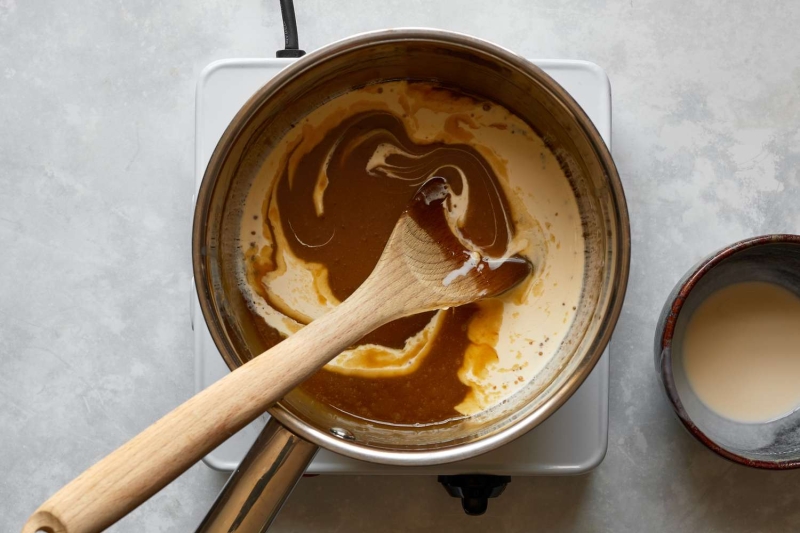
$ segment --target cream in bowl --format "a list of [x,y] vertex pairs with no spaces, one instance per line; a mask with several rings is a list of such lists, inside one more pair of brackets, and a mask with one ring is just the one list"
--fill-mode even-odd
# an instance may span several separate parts
[[700,304],[688,321],[682,347],[686,376],[693,391],[705,405],[722,416],[742,422],[761,423],[779,419],[790,414],[800,406],[800,297],[778,284],[756,281],[746,281],[732,284],[716,291]]
[[717,453],[736,462],[760,468],[792,468],[800,465],[800,237],[793,235],[770,235],[740,242],[711,255],[690,271],[676,286],[665,305],[656,334],[656,367],[675,412],[689,432]]

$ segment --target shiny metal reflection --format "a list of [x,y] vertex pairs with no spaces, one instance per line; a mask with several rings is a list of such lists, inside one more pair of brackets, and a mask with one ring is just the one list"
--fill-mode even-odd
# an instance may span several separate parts
[[225,485],[213,506],[196,531],[206,533],[234,532],[239,533],[255,533],[266,531],[288,498],[302,474],[318,450],[317,446],[293,434],[272,418],[261,433],[240,465]]

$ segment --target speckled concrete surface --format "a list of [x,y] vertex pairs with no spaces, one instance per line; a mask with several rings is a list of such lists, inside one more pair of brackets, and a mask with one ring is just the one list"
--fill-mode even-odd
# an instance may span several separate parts
[[[431,477],[317,477],[303,480],[274,526],[274,531],[484,531],[800,531],[800,472],[767,473],[729,464],[706,451],[679,428],[661,397],[652,368],[651,343],[657,312],[674,281],[703,254],[736,239],[768,232],[800,232],[800,4],[791,0],[773,2],[624,0],[502,1],[348,1],[296,0],[302,47],[309,50],[352,33],[389,26],[431,26],[467,32],[496,42],[530,57],[588,59],[604,67],[611,78],[614,110],[613,150],[630,202],[634,247],[629,295],[612,344],[611,419],[609,453],[599,468],[585,477],[516,479],[482,518],[467,518]],[[187,309],[189,300],[194,88],[198,72],[213,59],[272,56],[282,39],[277,0],[209,0],[201,2],[0,0],[0,531],[18,531],[26,516],[57,488],[193,393],[193,363]],[[193,531],[225,479],[200,464],[112,529],[123,532]]]

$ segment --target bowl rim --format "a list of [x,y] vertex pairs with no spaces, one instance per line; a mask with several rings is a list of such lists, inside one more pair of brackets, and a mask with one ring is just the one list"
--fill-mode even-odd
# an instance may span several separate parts
[[768,461],[751,459],[723,448],[712,439],[694,423],[684,407],[675,384],[672,365],[672,343],[678,318],[685,303],[690,294],[703,277],[727,259],[745,250],[773,244],[789,244],[800,245],[800,235],[790,234],[768,234],[738,241],[711,253],[689,270],[686,274],[676,285],[665,304],[662,323],[658,329],[656,348],[656,366],[668,399],[675,413],[687,431],[700,442],[718,455],[730,461],[750,467],[771,470],[786,470],[800,468],[800,458],[786,461]]

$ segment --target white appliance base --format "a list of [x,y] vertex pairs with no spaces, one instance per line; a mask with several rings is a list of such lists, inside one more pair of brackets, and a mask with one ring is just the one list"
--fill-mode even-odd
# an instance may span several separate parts
[[[609,354],[607,349],[593,371],[576,393],[550,418],[524,436],[502,447],[472,459],[443,465],[417,468],[389,466],[358,461],[321,449],[308,469],[308,474],[460,474],[473,473],[503,475],[563,475],[584,473],[597,466],[603,459],[607,450],[608,426]],[[195,178],[198,191],[209,159],[219,139],[234,116],[249,97],[294,59],[232,59],[214,62],[203,71],[198,81],[196,97],[196,155]],[[597,65],[582,61],[532,60],[536,64],[562,85],[585,110],[609,146],[611,130],[611,106],[610,87],[605,73]],[[194,330],[196,373],[196,391],[201,390],[222,377],[229,371],[212,341],[195,296],[191,303],[192,326]],[[266,422],[268,415],[263,415],[206,456],[203,462],[215,469],[229,472],[235,469]]]

